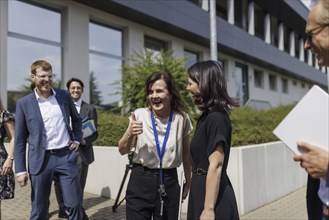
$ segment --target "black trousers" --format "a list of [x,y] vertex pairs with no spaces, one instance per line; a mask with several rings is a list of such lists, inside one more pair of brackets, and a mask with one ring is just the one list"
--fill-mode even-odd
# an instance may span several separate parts
[[318,195],[319,183],[320,183],[319,179],[315,179],[308,175],[307,188],[306,199],[307,203],[307,207],[308,219],[311,220],[321,220],[322,218],[322,203]]
[[128,184],[126,194],[126,220],[151,220],[153,216],[153,220],[170,220],[177,219],[179,207],[180,187],[178,182],[177,171],[176,169],[164,169],[163,171],[165,190],[168,196],[164,199],[163,210],[163,216],[160,216],[160,199],[158,191],[160,183],[159,170],[157,169],[151,169],[140,166],[135,166],[132,170]]

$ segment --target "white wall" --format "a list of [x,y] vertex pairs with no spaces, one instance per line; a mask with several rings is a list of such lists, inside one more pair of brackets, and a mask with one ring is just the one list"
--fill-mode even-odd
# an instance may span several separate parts
[[[304,170],[300,168],[299,163],[292,161],[293,153],[280,142],[275,142],[271,143],[233,148],[232,147],[228,169],[228,174],[231,180],[235,192],[240,214],[244,214],[273,201],[298,189],[305,185],[307,176]],[[127,156],[121,156],[116,147],[94,147],[95,153],[95,162],[90,166],[85,191],[91,193],[116,199],[128,160]],[[125,184],[121,194],[121,200],[125,194],[126,184]],[[183,206],[183,212],[187,212],[187,200]],[[178,171],[180,176],[182,170],[181,166]],[[125,182],[127,183],[129,178],[129,173]]]
[[[235,193],[240,216],[280,198],[306,185],[307,179],[307,174],[299,165],[299,163],[293,161],[293,153],[281,142],[272,142],[263,144],[237,147],[231,148],[229,163],[227,172],[233,186]],[[117,147],[102,147],[94,146],[95,160],[90,166],[85,189],[85,192],[91,193],[113,199],[116,199],[123,179],[128,161],[127,156],[121,156],[118,151]],[[126,185],[129,179],[130,171],[129,171],[124,183],[119,202],[125,195]],[[187,212],[187,199],[183,204],[182,210],[183,214]],[[183,170],[181,165],[178,169],[178,175],[180,179]],[[4,144],[8,148],[8,142]]]

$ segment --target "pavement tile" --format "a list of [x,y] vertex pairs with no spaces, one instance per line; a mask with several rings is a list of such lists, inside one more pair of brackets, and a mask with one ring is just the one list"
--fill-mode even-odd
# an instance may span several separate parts
[[[241,216],[241,220],[307,220],[306,205],[306,186],[280,199],[262,207],[246,214],[246,215]],[[84,207],[88,216],[90,217],[90,220],[125,220],[125,204],[124,202],[116,209],[116,213],[111,210],[115,200],[102,197],[88,193],[84,193]],[[2,220],[28,220],[30,213],[30,184],[25,187],[20,187],[16,183],[15,198],[13,199],[2,201]],[[49,208],[50,220],[62,220],[58,218],[58,207],[54,191],[54,187],[52,187],[52,191],[50,197],[50,206]],[[182,220],[186,220],[186,214],[182,214]]]

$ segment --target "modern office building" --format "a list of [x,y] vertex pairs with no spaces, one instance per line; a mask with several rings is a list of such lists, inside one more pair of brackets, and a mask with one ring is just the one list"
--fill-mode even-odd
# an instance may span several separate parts
[[[29,90],[30,64],[38,59],[48,60],[53,66],[53,71],[56,76],[56,81],[63,89],[67,80],[72,77],[80,77],[86,83],[85,91],[93,90],[93,93],[84,92],[84,98],[98,105],[112,105],[119,102],[121,97],[117,87],[113,83],[120,81],[122,64],[129,63],[129,58],[133,51],[140,51],[145,47],[154,51],[173,49],[176,57],[190,56],[187,66],[197,61],[210,59],[210,39],[209,0],[42,0],[0,0],[0,96],[4,106],[13,112],[15,104],[14,100]],[[308,9],[298,0],[216,0],[218,59],[224,67],[230,95],[240,98],[241,104],[261,108],[266,108],[298,101],[314,83],[324,88],[327,87],[326,75],[328,70],[317,66],[316,57],[303,49],[305,38],[305,27]]]

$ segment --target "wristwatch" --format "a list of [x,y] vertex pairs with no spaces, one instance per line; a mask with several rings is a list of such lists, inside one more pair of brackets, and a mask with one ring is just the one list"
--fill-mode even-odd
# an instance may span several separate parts
[[6,157],[12,160],[14,160],[14,157],[9,155]]

